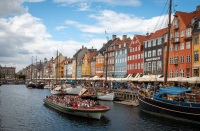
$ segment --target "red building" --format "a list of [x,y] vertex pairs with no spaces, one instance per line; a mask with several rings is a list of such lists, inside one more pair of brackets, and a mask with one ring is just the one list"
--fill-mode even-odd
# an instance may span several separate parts
[[135,35],[133,38],[129,48],[128,54],[127,65],[127,74],[133,74],[133,76],[134,76],[139,73],[142,74],[143,72],[143,41],[147,39],[147,36],[139,35]]

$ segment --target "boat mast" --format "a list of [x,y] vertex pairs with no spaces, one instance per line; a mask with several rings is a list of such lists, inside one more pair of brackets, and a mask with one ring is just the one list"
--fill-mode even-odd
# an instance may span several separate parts
[[105,77],[105,83],[107,83],[107,71],[108,73],[107,69],[108,59],[108,47],[106,45],[106,55],[105,53],[106,58],[105,65],[106,70],[105,74],[106,72]]
[[31,70],[31,82],[32,80],[32,72],[33,68],[32,70],[33,62],[33,57],[32,55],[32,59]]
[[36,57],[36,67],[35,65],[36,69],[36,84],[37,82],[37,72],[38,74],[37,70],[38,72],[37,67],[37,55]]
[[165,65],[164,81],[164,84],[168,83],[167,82],[168,73],[168,69],[169,55],[169,51],[170,39],[170,35],[171,21],[171,14],[172,10],[171,12],[172,8],[172,0],[170,0],[169,9],[169,14],[168,18],[169,16],[168,27],[168,31],[167,35],[168,33],[167,38],[167,47],[166,45],[167,49],[166,56],[165,62],[166,60]]
[[57,49],[57,53],[56,64],[56,85],[57,83],[58,71],[58,51]]

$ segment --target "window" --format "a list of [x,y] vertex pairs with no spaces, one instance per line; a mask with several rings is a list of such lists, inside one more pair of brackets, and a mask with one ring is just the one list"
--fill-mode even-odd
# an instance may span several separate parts
[[140,63],[138,63],[138,69],[140,69]]
[[143,63],[141,63],[141,69],[143,69]]
[[151,71],[151,62],[148,62],[148,71]]
[[137,47],[135,47],[135,51],[137,51]]
[[158,45],[161,45],[162,43],[162,38],[159,38],[158,41]]
[[157,52],[157,56],[161,56],[162,54],[162,49],[158,49]]
[[175,29],[178,28],[178,19],[175,19],[173,23]]
[[149,40],[148,45],[148,47],[151,47],[151,42]]
[[154,50],[153,49],[152,54],[153,57],[156,56],[156,50]]
[[156,39],[152,40],[153,42],[152,46],[156,46]]
[[194,43],[195,45],[199,44],[199,37],[200,36],[196,35],[194,37]]
[[156,61],[153,61],[152,64],[152,72],[156,71]]
[[186,42],[186,49],[190,49],[190,42]]
[[119,48],[121,48],[121,44],[120,43]]
[[175,32],[175,37],[174,41],[177,42],[179,42],[179,32]]
[[140,46],[138,46],[138,51],[140,51]]
[[180,46],[180,50],[184,50],[184,43],[181,43]]
[[190,61],[190,55],[187,55],[186,58],[186,62],[189,63]]
[[194,51],[194,62],[200,61],[199,60],[199,51]]
[[148,57],[151,57],[151,51],[148,51]]
[[186,31],[186,37],[191,37],[191,28],[187,28]]
[[194,77],[199,77],[199,69],[194,69]]
[[157,61],[157,70],[160,71],[162,70],[162,61]]
[[180,76],[183,77],[184,77],[184,70],[180,69]]
[[180,56],[180,59],[181,63],[184,63],[184,56]]
[[174,63],[173,58],[170,58],[170,64],[173,64]]
[[183,29],[180,33],[180,37],[184,37],[184,33],[185,33]]
[[138,54],[138,59],[140,59],[140,54]]
[[178,77],[178,70],[175,70],[175,77]]
[[173,70],[170,70],[170,78],[174,77],[173,76]]

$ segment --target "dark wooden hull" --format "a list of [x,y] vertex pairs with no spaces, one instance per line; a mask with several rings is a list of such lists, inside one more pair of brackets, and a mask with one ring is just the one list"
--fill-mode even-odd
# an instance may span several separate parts
[[200,123],[200,107],[193,107],[185,106],[181,106],[178,104],[176,105],[161,101],[152,99],[145,97],[144,96],[139,94],[139,98],[138,96],[139,102],[139,106],[141,110],[149,113],[158,115],[162,116],[176,119],[184,121],[192,122],[196,123]]

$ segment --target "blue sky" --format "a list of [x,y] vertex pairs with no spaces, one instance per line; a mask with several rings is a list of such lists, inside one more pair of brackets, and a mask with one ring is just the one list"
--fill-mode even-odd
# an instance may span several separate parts
[[[157,29],[164,28],[167,24],[167,17],[166,17],[169,0],[92,0],[0,0],[0,66],[16,66],[17,70],[18,71],[31,63],[32,55],[35,62],[37,57],[37,61],[41,60],[43,61],[45,57],[48,59],[52,57],[55,57],[57,48],[63,55],[70,57],[79,49],[84,45],[88,48],[94,47],[95,48],[100,49],[107,40],[105,34],[105,29],[108,34],[106,35],[111,39],[113,34],[114,34],[121,38],[122,35],[126,35],[131,38],[133,38],[134,34],[139,34],[144,35],[148,32],[153,32]],[[195,10],[197,5],[200,5],[200,0],[173,0],[173,13],[176,11],[191,12]],[[165,7],[166,3],[167,7]]]

